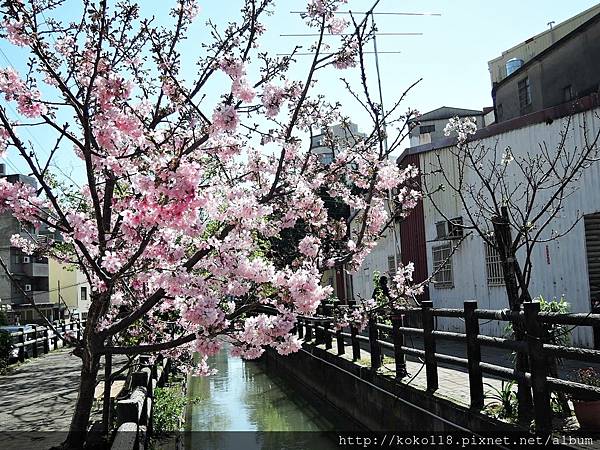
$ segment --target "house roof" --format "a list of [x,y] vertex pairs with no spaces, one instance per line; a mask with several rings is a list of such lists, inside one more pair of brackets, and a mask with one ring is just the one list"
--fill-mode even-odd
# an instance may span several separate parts
[[426,113],[416,118],[411,120],[411,122],[420,122],[433,120],[437,120],[448,119],[456,116],[461,117],[482,115],[484,113],[479,110],[474,110],[452,107],[448,107],[444,106]]
[[[482,139],[528,126],[539,123],[552,123],[554,120],[581,112],[600,107],[600,95],[594,93],[571,102],[566,103],[534,112],[525,116],[521,116],[505,121],[499,123],[495,123],[480,129],[472,136],[471,140],[477,140]],[[397,164],[400,164],[404,158],[410,155],[425,153],[456,145],[457,141],[456,137],[451,136],[443,138],[434,142],[405,149],[397,160]]]

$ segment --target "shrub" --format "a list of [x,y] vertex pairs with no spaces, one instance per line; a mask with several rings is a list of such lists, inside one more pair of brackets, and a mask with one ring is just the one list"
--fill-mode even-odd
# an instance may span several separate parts
[[179,431],[184,409],[187,403],[187,398],[181,391],[180,386],[167,386],[169,387],[157,388],[154,393],[153,421],[154,431],[158,434],[162,434]]

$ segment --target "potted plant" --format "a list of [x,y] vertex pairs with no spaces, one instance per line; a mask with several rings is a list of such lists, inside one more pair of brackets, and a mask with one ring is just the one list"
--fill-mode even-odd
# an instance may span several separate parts
[[[581,428],[591,430],[589,429],[600,430],[600,399],[592,400],[584,398],[574,397],[573,402],[575,413]],[[588,368],[582,368],[577,371],[577,381],[580,383],[600,388],[600,373],[592,367]]]

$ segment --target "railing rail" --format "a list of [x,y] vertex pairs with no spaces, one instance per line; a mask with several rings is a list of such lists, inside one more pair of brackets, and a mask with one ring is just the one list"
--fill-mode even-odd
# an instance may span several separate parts
[[[401,308],[378,316],[389,316],[391,324],[377,323],[374,317],[370,318],[365,332],[361,333],[352,325],[347,333],[345,327],[332,327],[333,318],[323,314],[335,310],[331,305],[324,306],[315,317],[299,316],[296,328],[297,335],[307,344],[318,345],[330,341],[335,335],[338,355],[345,354],[348,341],[352,348],[352,357],[354,361],[361,359],[361,342],[366,343],[371,355],[371,369],[375,371],[380,367],[384,348],[392,350],[396,369],[396,379],[403,379],[406,375],[406,355],[420,358],[425,365],[427,390],[433,392],[438,389],[439,379],[438,362],[467,368],[468,373],[471,408],[482,409],[484,405],[483,373],[505,380],[513,380],[519,384],[519,389],[531,390],[534,403],[532,414],[535,421],[537,434],[546,434],[551,431],[552,423],[551,392],[559,392],[573,394],[591,399],[600,398],[600,388],[549,376],[549,356],[600,364],[600,350],[570,347],[544,342],[544,328],[547,324],[600,327],[600,314],[573,313],[569,314],[541,312],[539,302],[524,303],[522,311],[477,309],[477,301],[464,301],[464,309],[448,308],[434,308],[431,301],[423,301],[420,308]],[[481,361],[481,346],[488,346],[520,352],[526,355],[529,362],[528,372]],[[480,334],[479,320],[517,321],[526,329],[523,340],[514,340]],[[437,340],[449,340],[465,343],[467,358],[439,353],[436,349]],[[435,330],[436,317],[459,318],[465,321],[464,333]],[[423,349],[407,347],[405,335],[417,335],[423,337]],[[404,322],[405,316],[420,316],[422,328],[407,327]],[[382,339],[382,334],[389,335],[390,340]],[[313,329],[317,337],[313,341]]]
[[[50,326],[33,326],[29,328],[20,327],[18,331],[10,333],[11,349],[18,349],[18,354],[16,361],[20,362],[24,362],[26,358],[32,357],[34,358],[47,353],[60,347],[64,344],[63,342]],[[61,321],[53,321],[53,327],[63,336],[70,334],[80,340],[86,323],[85,319],[77,319],[79,320]],[[16,358],[9,357],[9,363],[14,363]],[[40,344],[42,348],[40,352]]]

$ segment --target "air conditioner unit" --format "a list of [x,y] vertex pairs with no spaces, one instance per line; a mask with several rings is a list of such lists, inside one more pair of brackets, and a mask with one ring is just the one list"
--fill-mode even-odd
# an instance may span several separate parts
[[32,285],[30,284],[25,284],[24,289],[26,292],[30,292],[32,289]]
[[25,264],[27,264],[31,262],[31,258],[28,256],[23,256],[22,261]]
[[447,235],[447,226],[445,221],[441,221],[443,222],[438,222],[434,225],[436,225],[436,238],[437,240],[441,240],[446,239]]

